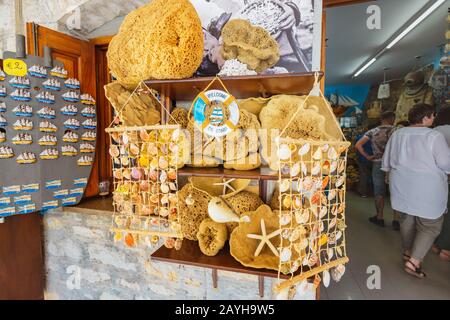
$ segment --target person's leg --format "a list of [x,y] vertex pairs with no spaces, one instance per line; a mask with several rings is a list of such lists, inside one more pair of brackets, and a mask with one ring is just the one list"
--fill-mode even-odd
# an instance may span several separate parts
[[403,252],[408,258],[410,257],[414,241],[416,234],[415,217],[402,212],[398,212],[399,219],[400,225],[400,231],[402,243]]
[[364,162],[358,161],[359,176],[358,189],[358,193],[363,197],[367,197],[369,193],[369,177],[370,173],[368,165]]
[[425,276],[420,270],[422,261],[432,246],[434,242],[441,232],[444,218],[444,216],[442,216],[437,219],[428,219],[417,217],[415,217],[415,223],[416,233],[411,251],[411,256],[410,260],[406,262],[405,266],[405,270],[409,272],[415,269],[415,275],[421,278]]
[[384,226],[383,212],[384,210],[384,199],[386,194],[385,173],[381,169],[381,162],[373,162],[372,167],[372,173],[373,185],[375,200],[376,216],[370,218],[369,220],[377,225]]

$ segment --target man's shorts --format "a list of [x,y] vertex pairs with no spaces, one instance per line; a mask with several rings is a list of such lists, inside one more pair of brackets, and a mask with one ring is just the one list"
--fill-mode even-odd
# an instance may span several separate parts
[[374,161],[372,167],[372,175],[373,185],[374,195],[375,197],[380,196],[386,196],[387,186],[386,188],[385,177],[385,172],[381,170],[382,162],[380,161]]

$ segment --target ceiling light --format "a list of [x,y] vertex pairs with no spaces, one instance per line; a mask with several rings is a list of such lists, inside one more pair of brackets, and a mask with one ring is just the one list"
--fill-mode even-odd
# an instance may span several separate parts
[[355,73],[353,77],[357,77],[371,65],[376,61],[376,58],[374,58],[372,59],[360,69]]
[[405,36],[418,25],[425,19],[433,12],[442,4],[447,0],[438,0],[424,12],[413,22],[405,29],[393,40],[385,47],[388,49],[390,49]]

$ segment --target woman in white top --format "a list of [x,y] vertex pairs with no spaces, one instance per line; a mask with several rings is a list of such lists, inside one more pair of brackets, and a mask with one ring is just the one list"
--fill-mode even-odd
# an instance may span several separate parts
[[421,263],[442,229],[443,215],[447,211],[448,190],[447,175],[450,171],[450,151],[443,134],[427,127],[432,126],[435,115],[434,108],[425,104],[418,104],[411,109],[408,116],[411,126],[400,129],[393,133],[388,143],[383,157],[382,170],[389,172],[392,208],[400,214],[401,232],[405,263],[405,271],[420,278],[424,278],[426,274],[421,271]]
[[[447,213],[445,216],[443,225],[441,233],[436,241],[436,246],[437,252],[443,261],[450,261],[450,216],[449,212],[450,210],[447,206]],[[450,148],[450,107],[443,107],[439,112],[436,118],[434,123],[435,127],[434,129],[442,133],[446,139],[447,143]],[[450,199],[448,205],[450,204]],[[449,181],[450,184],[450,178]]]

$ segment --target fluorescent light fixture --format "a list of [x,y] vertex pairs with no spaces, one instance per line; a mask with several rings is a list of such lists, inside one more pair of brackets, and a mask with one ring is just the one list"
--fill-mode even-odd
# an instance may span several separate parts
[[357,77],[371,65],[376,61],[376,58],[372,58],[371,60],[355,73],[353,77]]
[[393,40],[385,47],[388,49],[390,49],[405,36],[418,25],[425,19],[441,5],[447,0],[438,0],[424,12],[413,22],[405,29]]

